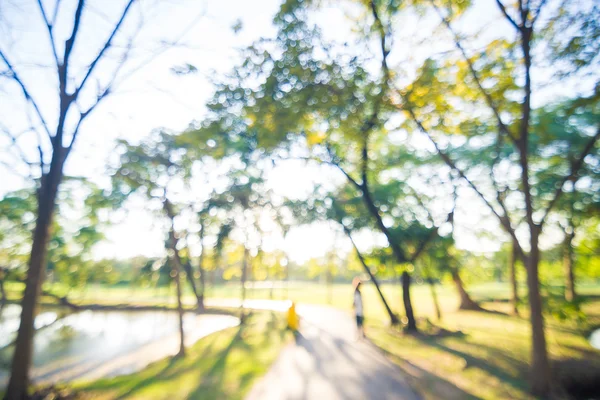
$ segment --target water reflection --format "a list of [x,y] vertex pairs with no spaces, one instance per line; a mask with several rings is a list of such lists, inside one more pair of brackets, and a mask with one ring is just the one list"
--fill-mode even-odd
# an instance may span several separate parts
[[[84,378],[88,379],[131,372],[157,360],[176,353],[178,346],[178,318],[176,312],[157,311],[84,311],[60,317],[55,311],[45,311],[36,318],[36,325],[43,328],[36,334],[34,342],[33,378],[39,382],[53,382]],[[218,330],[237,325],[238,321],[236,317],[216,315],[198,315],[188,312],[184,317],[184,327],[187,345],[192,344],[200,338]],[[14,340],[19,322],[19,307],[12,305],[5,308],[0,319],[0,346],[4,346]],[[9,359],[12,348],[4,349],[1,355],[5,362]],[[0,385],[3,379],[0,375]]]

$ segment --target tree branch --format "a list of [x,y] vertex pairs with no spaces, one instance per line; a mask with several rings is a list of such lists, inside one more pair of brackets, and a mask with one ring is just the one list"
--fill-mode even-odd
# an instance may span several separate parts
[[363,188],[363,184],[359,182],[350,175],[341,165],[338,161],[335,161],[336,155],[334,155],[329,145],[326,146],[328,154],[330,157],[330,161],[326,161],[322,160],[324,163],[332,165],[338,168],[351,184],[357,189],[362,192]]
[[540,3],[537,8],[533,11],[532,16],[533,14],[531,25],[533,26],[541,13],[541,11],[544,6],[546,2],[546,0],[541,0]]
[[11,143],[11,147],[14,147],[18,153],[18,157],[21,161],[29,166],[30,170],[38,165],[36,163],[29,161],[25,154],[23,150],[19,145],[17,141],[19,137],[23,134],[34,130],[33,128],[29,128],[23,131],[16,135],[14,135],[9,131],[7,127],[0,123],[0,128],[5,134],[9,139]]
[[56,1],[55,7],[53,13],[51,24],[54,25],[56,22],[57,17],[59,9],[59,8],[61,1]]
[[431,3],[438,14],[438,15],[453,37],[455,45],[461,53],[469,68],[471,74],[476,83],[476,84],[496,118],[499,130],[515,141],[516,139],[502,120],[498,108],[489,93],[484,89],[479,76],[471,60],[468,56],[464,47],[463,47],[459,37],[452,27],[449,20],[444,16],[439,8],[435,3],[434,0],[431,0]]
[[498,219],[502,225],[512,237],[516,238],[515,232],[511,225],[508,215],[501,215],[471,180],[466,175],[439,146],[428,131],[417,118],[412,109],[408,108],[407,110],[419,128],[429,139],[442,159],[449,167],[460,175],[484,202],[487,206]]
[[562,179],[554,194],[553,198],[546,209],[542,218],[539,223],[541,229],[549,214],[564,192],[563,188],[566,182],[570,180],[575,183],[577,179],[576,175],[582,167],[586,156],[591,152],[597,142],[600,138],[600,127],[598,127],[595,135],[590,139],[577,159],[572,164],[570,173]]
[[68,77],[68,73],[69,61],[79,29],[81,18],[82,13],[85,2],[85,0],[79,0],[75,13],[74,18],[74,23],[70,38],[65,41],[65,48],[64,53],[63,60],[59,67],[59,79],[61,94],[66,95],[66,88]]
[[504,15],[505,17],[518,32],[522,29],[508,13],[504,5],[501,1],[502,0],[496,0],[496,2],[499,8]]
[[86,82],[94,70],[97,64],[111,45],[113,39],[119,30],[129,11],[131,7],[135,0],[129,0],[125,8],[122,13],[120,18],[112,32],[102,48],[88,68],[87,72],[77,89],[75,90],[74,97],[76,98],[77,96],[83,88]]
[[[54,39],[53,31],[53,27],[52,23],[48,20],[47,16],[43,7],[42,0],[38,0],[38,5],[49,35],[49,39],[51,44],[52,52],[56,63],[56,67],[59,68],[60,62],[58,56]],[[58,8],[58,4],[61,1],[57,1],[56,9]]]
[[1,49],[0,51],[0,57],[4,62],[7,66],[12,76],[12,79],[16,81],[20,87],[27,102],[31,103],[41,123],[49,138],[52,139],[53,137],[37,103],[30,94],[23,82],[20,78],[13,66],[10,62],[7,57]]

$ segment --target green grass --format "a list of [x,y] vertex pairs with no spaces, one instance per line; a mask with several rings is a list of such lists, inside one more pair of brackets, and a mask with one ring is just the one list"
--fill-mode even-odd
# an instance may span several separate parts
[[286,341],[286,334],[282,316],[269,312],[258,312],[251,314],[244,326],[232,328],[211,335],[201,340],[188,349],[185,358],[170,358],[157,362],[134,374],[73,385],[74,390],[87,399],[242,399],[255,381],[265,373]]
[[[412,386],[426,399],[533,399],[529,393],[527,380],[530,351],[530,327],[527,318],[496,314],[460,311],[444,312],[442,321],[435,323],[440,327],[460,334],[434,335],[436,329],[430,328],[426,334],[417,336],[405,335],[373,318],[369,320],[367,335],[385,354],[403,370]],[[579,360],[600,365],[600,352],[591,347],[585,336],[591,326],[600,326],[600,301],[596,299],[585,303],[582,307],[588,318],[588,323],[559,321],[551,317],[546,318],[548,347],[551,359],[558,365],[564,360]],[[554,372],[572,374],[577,372],[560,370]],[[427,331],[426,323],[421,323],[422,328]],[[483,303],[489,308],[495,305]]]
[[[388,355],[406,374],[411,385],[426,399],[448,398],[453,399],[531,399],[528,389],[527,380],[530,351],[530,332],[526,303],[520,306],[521,317],[487,313],[457,311],[458,300],[453,286],[436,285],[443,320],[436,322],[429,286],[415,284],[411,292],[414,308],[421,327],[427,330],[431,322],[445,330],[462,334],[443,337],[425,335],[416,337],[405,335],[387,325],[387,314],[373,286],[367,284],[362,288],[367,320],[368,337]],[[132,376],[97,382],[86,386],[86,393],[103,398],[163,398],[167,393],[175,393],[172,398],[181,398],[205,386],[209,387],[206,398],[240,398],[251,384],[244,380],[247,373],[257,377],[264,372],[276,354],[280,341],[275,343],[268,358],[260,358],[261,348],[248,348],[236,339],[236,330],[230,330],[225,334],[217,334],[202,340],[192,350],[188,359],[174,362],[166,360]],[[600,284],[583,284],[578,286],[578,291],[586,300],[581,307],[587,316],[586,322],[571,320],[560,321],[550,315],[546,318],[548,346],[552,360],[559,362],[566,359],[589,360],[600,364],[600,352],[589,345],[585,337],[593,327],[600,327]],[[301,303],[326,304],[351,312],[352,288],[349,284],[326,285],[313,283],[296,283],[282,289],[248,288],[247,298],[291,299]],[[135,289],[94,286],[83,292],[72,292],[68,295],[76,301],[113,303],[130,302],[141,304],[175,304],[172,289]],[[485,283],[467,287],[474,299],[480,301],[488,309],[508,313],[510,289],[507,283]],[[208,288],[207,298],[238,298],[240,292],[239,283]],[[402,315],[401,288],[396,284],[383,284],[382,289],[393,310]],[[246,341],[257,343],[273,334],[270,330],[266,330],[261,316],[254,328],[248,328]],[[561,287],[555,286],[543,289],[545,295],[555,295],[561,291]],[[193,298],[188,291],[185,302],[192,304]],[[219,362],[226,355],[227,368]]]

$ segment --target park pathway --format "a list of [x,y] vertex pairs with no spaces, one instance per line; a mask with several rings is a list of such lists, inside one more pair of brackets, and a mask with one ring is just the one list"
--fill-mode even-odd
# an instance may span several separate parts
[[[400,370],[388,360],[367,340],[355,340],[355,325],[353,319],[345,313],[328,307],[305,305],[298,305],[297,310],[301,317],[301,334],[296,343],[286,346],[267,374],[253,388],[245,400],[289,400],[293,399],[362,400],[420,399],[406,383]],[[275,301],[273,309],[280,310],[283,306]],[[257,308],[269,308],[266,304],[256,304]]]

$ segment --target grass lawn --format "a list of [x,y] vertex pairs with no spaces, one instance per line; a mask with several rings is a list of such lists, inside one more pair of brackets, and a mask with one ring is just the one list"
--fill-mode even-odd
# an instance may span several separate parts
[[[434,332],[429,321],[450,332],[461,332],[445,336],[425,335],[415,337],[403,334],[387,326],[388,318],[374,287],[366,284],[363,289],[368,337],[404,371],[413,387],[426,399],[532,399],[528,392],[527,375],[530,352],[530,332],[526,304],[520,307],[521,317],[487,313],[457,311],[458,300],[453,286],[437,284],[436,289],[442,312],[442,321],[436,321],[429,286],[415,284],[411,292],[414,309],[420,325],[425,331]],[[160,362],[137,374],[80,386],[87,394],[101,398],[182,398],[190,394],[201,396],[192,398],[241,398],[255,377],[262,375],[276,355],[283,340],[280,329],[267,329],[268,324],[282,325],[281,321],[272,322],[270,314],[256,314],[252,325],[240,334],[236,328],[202,340],[190,350],[190,356],[183,360]],[[577,290],[586,300],[581,307],[587,316],[586,322],[560,321],[550,315],[546,317],[548,348],[559,375],[564,374],[563,360],[584,360],[600,366],[600,352],[589,345],[586,338],[592,328],[600,327],[600,284],[581,284]],[[352,288],[349,284],[336,284],[329,287],[315,283],[295,283],[286,288],[248,288],[248,298],[291,299],[301,303],[326,304],[351,312]],[[116,303],[131,302],[142,304],[176,304],[171,289],[143,289],[91,287],[84,292],[71,292],[68,296],[75,301]],[[508,312],[509,286],[505,283],[486,283],[467,287],[473,298],[481,302],[487,309]],[[393,310],[402,315],[401,288],[396,284],[383,284],[383,291]],[[239,283],[209,288],[207,298],[230,298],[239,296]],[[543,290],[544,294],[560,293],[560,287],[548,287]],[[193,297],[187,293],[186,302],[193,305]]]
[[[368,320],[368,338],[404,371],[411,385],[426,399],[533,399],[528,392],[527,380],[530,351],[530,329],[528,319],[498,314],[460,311],[444,312],[442,321],[435,323],[448,331],[461,333],[442,335],[426,334],[417,336],[405,335],[374,318]],[[560,322],[551,317],[546,317],[548,349],[554,363],[557,382],[577,374],[585,374],[591,371],[581,371],[588,366],[579,364],[583,361],[594,366],[596,383],[600,369],[600,351],[593,349],[586,339],[590,327],[600,327],[600,302],[596,297],[582,306],[589,319],[586,323]],[[577,360],[577,370],[565,360]],[[492,303],[483,303],[489,308],[497,307]],[[420,324],[427,332],[427,323]]]
[[179,359],[169,358],[152,364],[140,372],[128,375],[86,383],[77,383],[72,386],[84,399],[242,399],[254,382],[265,373],[287,340],[282,316],[269,312],[257,312],[248,317],[246,326],[231,328],[208,336],[187,349],[187,357]]

